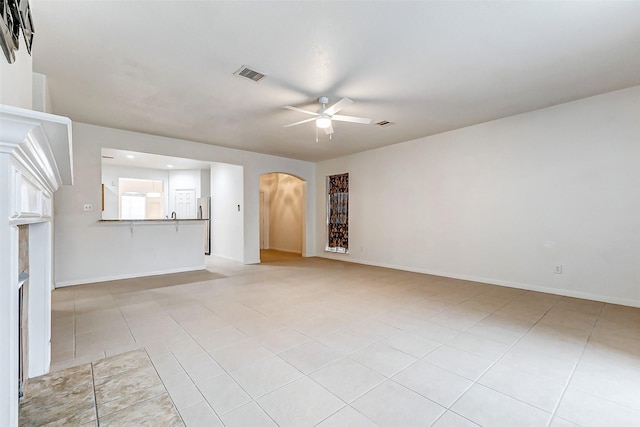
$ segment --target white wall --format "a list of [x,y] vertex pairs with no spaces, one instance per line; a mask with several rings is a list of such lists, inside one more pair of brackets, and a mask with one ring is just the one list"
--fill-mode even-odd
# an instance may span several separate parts
[[206,197],[211,195],[211,173],[210,169],[202,169],[201,171],[200,169],[201,185],[201,197]]
[[244,227],[244,217],[243,212],[245,208],[243,200],[244,186],[243,167],[235,165],[220,163],[213,163],[211,167],[211,248],[211,254],[238,261],[243,261]]
[[17,107],[31,109],[32,107],[32,58],[27,51],[21,39],[20,49],[15,52],[16,56],[16,60],[13,64],[9,64],[5,57],[3,52],[0,52],[0,103]]
[[260,189],[268,200],[269,212],[266,216],[269,220],[269,248],[289,252],[302,253],[302,235],[303,219],[304,183],[299,179],[290,175],[279,173],[273,173],[261,176]]
[[[146,259],[149,264],[138,266],[136,273],[131,270],[124,271],[128,275],[159,272],[155,259],[150,258],[149,251],[132,246],[127,231],[121,233],[117,228],[99,225],[101,197],[101,149],[105,147],[153,153],[176,157],[190,157],[206,161],[221,162],[242,166],[243,177],[242,198],[236,205],[240,202],[243,222],[241,254],[238,258],[246,263],[259,263],[259,175],[274,171],[283,171],[303,178],[309,182],[307,190],[311,195],[307,200],[310,218],[307,222],[307,236],[315,236],[315,205],[315,187],[313,183],[315,175],[315,165],[311,163],[180,140],[84,124],[75,122],[73,126],[74,146],[75,186],[61,188],[55,195],[55,234],[56,238],[55,263],[55,279],[57,285],[96,281],[105,276],[114,277],[124,272],[118,267],[116,260],[110,265],[111,270],[103,269],[100,260],[115,256]],[[167,260],[161,267],[166,270],[184,267],[185,261],[180,255]],[[312,256],[315,249],[315,239],[307,239],[307,253]],[[82,212],[84,203],[91,203],[98,208],[91,212]],[[204,263],[203,249],[198,245],[198,255]],[[122,248],[126,248],[131,252],[123,253]],[[173,250],[177,252],[181,249],[177,245]],[[170,257],[170,253],[157,255]],[[202,242],[202,232],[197,239]]]
[[[135,224],[130,228],[129,223],[95,223],[87,224],[83,221],[86,228],[82,235],[63,234],[57,237],[55,243],[56,275],[56,286],[67,286],[94,282],[205,269],[202,241],[204,231],[202,222],[177,222]],[[56,221],[56,228],[69,227],[68,217],[61,219],[61,214]],[[81,261],[74,263],[70,254],[76,254],[75,258]],[[83,249],[87,255],[79,255]]]
[[[627,89],[321,163],[317,164],[317,253],[325,257],[403,269],[631,305],[640,306],[640,101],[640,87]],[[349,255],[324,253],[326,204],[324,184],[327,174],[350,172],[350,232]],[[555,265],[562,265],[563,274],[554,274]]]
[[32,73],[32,109],[38,111],[49,113],[53,112],[48,86],[47,79],[45,75],[38,73]]

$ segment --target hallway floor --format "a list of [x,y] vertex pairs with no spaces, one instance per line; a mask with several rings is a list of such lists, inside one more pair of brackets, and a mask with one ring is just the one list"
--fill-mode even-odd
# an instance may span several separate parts
[[640,309],[420,274],[314,258],[305,258],[269,253],[261,265],[246,265],[214,258],[208,271],[61,288],[53,292],[52,370],[56,371],[144,348],[186,426],[447,426],[603,426],[636,426],[640,417]]

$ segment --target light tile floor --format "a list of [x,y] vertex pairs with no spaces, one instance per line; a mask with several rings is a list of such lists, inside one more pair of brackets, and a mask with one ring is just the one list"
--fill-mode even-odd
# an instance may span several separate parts
[[209,272],[197,272],[63,288],[53,292],[53,371],[144,347],[187,426],[448,426],[604,426],[640,426],[640,309],[420,274],[320,259],[265,252],[262,265],[244,265],[211,257]]

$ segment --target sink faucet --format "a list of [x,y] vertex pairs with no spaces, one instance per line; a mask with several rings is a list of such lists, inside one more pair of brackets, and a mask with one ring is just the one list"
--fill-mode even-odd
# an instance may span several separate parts
[[177,215],[175,211],[174,210],[171,214],[171,219],[177,219]]

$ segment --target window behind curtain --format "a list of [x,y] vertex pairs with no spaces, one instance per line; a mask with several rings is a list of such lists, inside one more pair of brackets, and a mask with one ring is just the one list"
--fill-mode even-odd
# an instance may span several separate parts
[[348,253],[348,213],[349,191],[349,173],[327,176],[327,243],[326,250],[341,253]]
[[121,219],[146,219],[146,199],[145,194],[139,193],[127,192],[129,193],[123,193],[121,197]]

